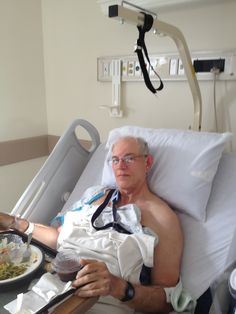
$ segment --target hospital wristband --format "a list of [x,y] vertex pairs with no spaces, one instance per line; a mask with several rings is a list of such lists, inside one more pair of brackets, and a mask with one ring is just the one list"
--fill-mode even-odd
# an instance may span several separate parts
[[27,235],[28,235],[32,233],[33,233],[35,225],[33,225],[35,224],[31,222],[27,222],[29,223],[27,229],[23,232]]

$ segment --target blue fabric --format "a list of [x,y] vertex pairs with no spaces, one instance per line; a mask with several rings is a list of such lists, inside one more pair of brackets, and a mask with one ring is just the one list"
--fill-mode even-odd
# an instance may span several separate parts
[[[90,187],[88,190],[86,190],[80,201],[80,206],[70,209],[68,210],[74,211],[78,211],[82,209],[84,205],[87,205],[92,203],[97,200],[103,196],[104,196],[106,189],[103,188],[105,187],[100,187],[100,189],[97,189],[97,187],[94,188],[95,193],[90,194],[90,197],[85,197],[87,191],[91,189]],[[59,214],[51,220],[50,225],[57,228],[63,225],[64,223],[64,215],[65,215],[67,211],[64,212]]]

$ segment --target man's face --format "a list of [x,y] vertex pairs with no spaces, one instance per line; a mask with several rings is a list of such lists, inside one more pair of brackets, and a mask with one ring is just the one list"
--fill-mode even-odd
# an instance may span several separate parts
[[144,183],[146,179],[147,165],[147,157],[140,153],[138,144],[135,139],[122,139],[117,142],[113,148],[112,155],[112,166],[118,187],[121,189],[131,189],[137,188]]

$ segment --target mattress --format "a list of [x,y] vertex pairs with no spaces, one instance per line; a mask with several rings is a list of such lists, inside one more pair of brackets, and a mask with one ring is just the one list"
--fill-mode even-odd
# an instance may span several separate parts
[[[182,265],[181,275],[184,287],[189,291],[194,298],[199,298],[208,288],[236,259],[236,199],[235,187],[236,185],[236,154],[224,153],[220,161],[218,170],[214,179],[211,193],[207,207],[207,218],[205,222],[201,222],[186,214],[177,212],[181,222],[184,234],[184,251]],[[66,211],[73,203],[79,199],[87,188],[94,185],[100,185],[105,156],[105,145],[101,144],[94,153],[83,172],[68,200],[61,211]]]
[[223,154],[217,173],[214,179],[211,193],[207,208],[207,219],[204,224],[186,215],[180,214],[179,215],[184,231],[185,241],[184,253],[182,265],[182,277],[186,288],[197,298],[212,284],[214,280],[218,278],[236,259],[236,196],[235,192],[236,180],[236,154]]

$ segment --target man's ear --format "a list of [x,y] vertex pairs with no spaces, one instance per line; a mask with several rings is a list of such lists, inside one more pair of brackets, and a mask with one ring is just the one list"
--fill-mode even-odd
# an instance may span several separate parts
[[148,170],[152,167],[154,160],[153,156],[149,154],[146,158],[147,171],[150,171]]

